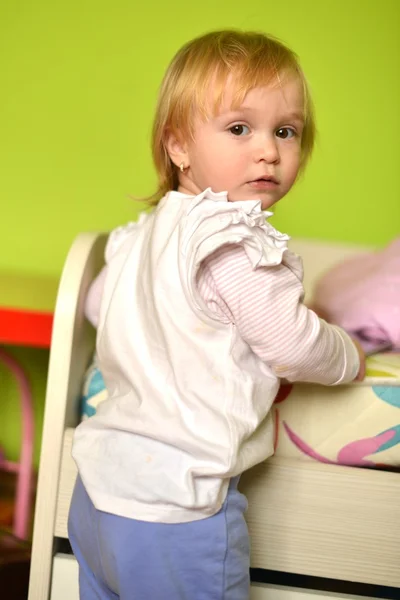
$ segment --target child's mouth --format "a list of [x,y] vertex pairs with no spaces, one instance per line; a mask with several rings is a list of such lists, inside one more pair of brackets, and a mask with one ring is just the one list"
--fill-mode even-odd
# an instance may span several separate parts
[[260,190],[271,190],[276,188],[278,184],[278,182],[275,178],[271,177],[267,178],[261,178],[248,182],[249,185],[253,188]]

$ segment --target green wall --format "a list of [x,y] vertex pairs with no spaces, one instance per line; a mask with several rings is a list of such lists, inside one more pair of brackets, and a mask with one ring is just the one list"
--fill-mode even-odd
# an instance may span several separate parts
[[[312,88],[317,111],[319,137],[315,155],[304,178],[276,210],[275,225],[293,235],[383,244],[400,232],[399,128],[400,100],[399,55],[400,2],[396,0],[286,0],[282,2],[262,0],[203,0],[197,3],[190,2],[75,0],[64,2],[49,0],[4,0],[0,5],[0,205],[0,268],[58,275],[73,237],[82,230],[107,229],[136,217],[139,206],[130,196],[152,193],[155,183],[148,142],[157,89],[165,67],[176,50],[189,38],[210,29],[230,27],[265,30],[283,39],[298,52]],[[35,376],[40,414],[46,360],[21,352]],[[4,443],[11,454],[16,454],[17,425],[10,424],[0,430],[0,443]],[[12,387],[2,403],[1,414],[13,413],[2,405],[16,399]]]

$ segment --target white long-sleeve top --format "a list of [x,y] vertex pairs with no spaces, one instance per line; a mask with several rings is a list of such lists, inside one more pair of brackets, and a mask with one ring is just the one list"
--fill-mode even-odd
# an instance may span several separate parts
[[353,380],[359,369],[358,353],[347,334],[321,320],[303,304],[302,268],[300,259],[287,250],[287,237],[276,231],[266,221],[258,202],[229,203],[225,194],[215,194],[207,190],[195,198],[171,191],[155,211],[138,224],[119,229],[112,233],[106,250],[107,266],[90,291],[87,304],[87,316],[99,328],[98,347],[99,360],[110,395],[96,416],[81,424],[76,433],[73,454],[88,492],[97,508],[125,516],[151,521],[176,522],[201,519],[218,511],[224,499],[229,479],[272,454],[272,429],[269,411],[282,377],[291,381],[310,381],[330,385]]

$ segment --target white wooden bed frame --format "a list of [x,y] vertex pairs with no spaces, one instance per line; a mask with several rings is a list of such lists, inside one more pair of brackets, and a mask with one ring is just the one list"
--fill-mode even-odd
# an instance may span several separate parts
[[[393,587],[400,587],[400,475],[392,472],[381,472],[279,458],[272,458],[243,475],[240,486],[250,500],[247,517],[251,538],[253,568]],[[84,373],[94,350],[94,332],[83,316],[84,302],[89,285],[102,266],[106,234],[87,233],[79,235],[71,248],[62,274],[56,308],[49,368],[34,529],[29,595],[29,600],[78,600],[77,563],[72,555],[62,552],[62,540],[67,538],[67,515],[76,472],[70,453],[72,435],[79,418],[78,404]],[[312,290],[313,282],[320,272],[338,260],[363,249],[335,244],[296,240],[290,246],[303,256],[306,275],[305,284],[307,292]],[[252,587],[251,600],[308,600],[350,598],[346,595],[265,584]]]

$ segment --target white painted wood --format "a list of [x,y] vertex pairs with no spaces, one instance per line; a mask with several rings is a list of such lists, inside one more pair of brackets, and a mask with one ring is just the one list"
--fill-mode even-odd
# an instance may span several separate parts
[[72,458],[71,452],[74,429],[70,428],[65,430],[61,464],[61,468],[59,488],[58,492],[54,535],[61,538],[68,538],[67,526],[68,516],[72,493],[76,478],[77,472],[76,464]]
[[289,587],[270,585],[260,585],[254,584],[251,588],[250,600],[380,600],[364,596],[363,597],[351,595],[304,589]]
[[89,285],[103,264],[103,257],[106,238],[104,234],[91,233],[78,235],[68,255],[60,282],[56,305],[49,365],[41,453],[37,490],[29,590],[29,600],[48,600],[54,547],[54,530],[62,447],[65,428],[75,426],[79,417],[77,404],[84,373],[93,350],[94,340],[94,332],[88,322],[84,319],[83,308]]
[[400,587],[400,521],[399,516],[400,476],[396,473],[346,467],[274,457],[244,474],[241,479],[240,487],[248,498],[249,508],[246,517],[250,532],[252,553],[251,560],[252,567],[371,584]]
[[73,555],[59,553],[54,557],[51,587],[50,600],[79,600],[79,573],[78,564]]

